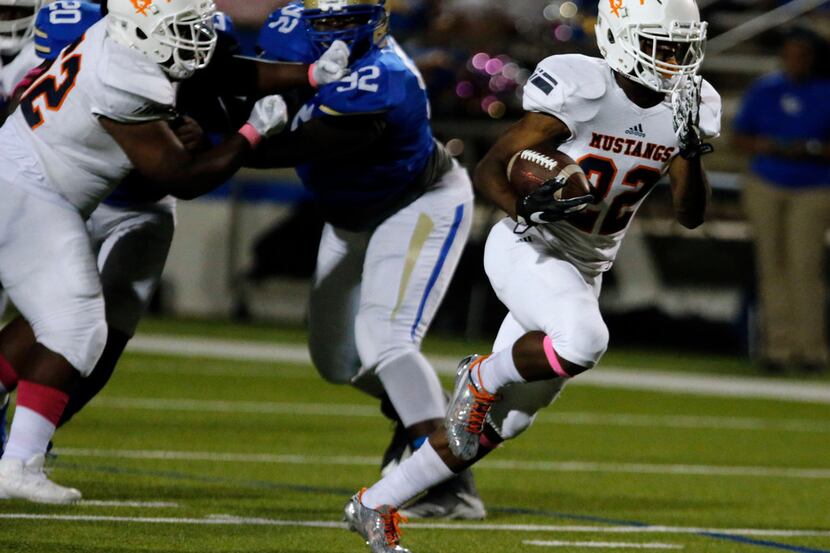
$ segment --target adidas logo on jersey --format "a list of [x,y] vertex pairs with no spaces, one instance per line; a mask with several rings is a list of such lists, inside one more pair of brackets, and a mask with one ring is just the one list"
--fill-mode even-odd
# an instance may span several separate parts
[[517,243],[531,243],[533,242],[533,238],[530,236],[523,236],[517,240]]
[[625,131],[625,134],[636,136],[641,138],[645,138],[646,136],[645,132],[644,132],[642,124],[638,124]]

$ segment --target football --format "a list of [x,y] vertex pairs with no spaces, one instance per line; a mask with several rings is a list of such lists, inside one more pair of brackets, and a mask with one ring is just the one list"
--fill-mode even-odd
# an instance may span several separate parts
[[515,192],[521,196],[526,196],[543,185],[547,181],[561,176],[567,180],[564,187],[556,191],[554,195],[555,199],[568,199],[592,193],[593,189],[586,175],[577,163],[567,155],[547,144],[541,144],[532,148],[519,151],[513,156],[508,165],[508,181]]

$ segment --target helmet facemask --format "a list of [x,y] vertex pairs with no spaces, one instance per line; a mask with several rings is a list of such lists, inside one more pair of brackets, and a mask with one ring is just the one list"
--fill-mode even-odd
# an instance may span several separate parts
[[169,49],[170,55],[166,62],[161,62],[162,68],[172,77],[177,80],[183,80],[193,75],[197,70],[205,68],[209,64],[217,43],[217,36],[214,26],[213,14],[198,13],[194,10],[176,14],[162,20],[155,30],[152,35],[161,47]]
[[697,74],[704,59],[707,23],[703,22],[680,23],[673,20],[667,29],[657,25],[634,24],[623,27],[617,39],[624,53],[633,63],[633,67],[626,76],[658,92],[669,93],[676,89],[684,80]]
[[304,9],[302,17],[307,27],[309,36],[319,56],[328,49],[334,41],[339,40],[345,42],[352,52],[352,58],[359,57],[380,41],[386,33],[388,23],[385,2],[373,3],[359,3],[355,2],[335,8],[325,9],[318,7]]
[[18,53],[31,39],[33,35],[36,14],[43,2],[42,0],[0,0],[0,54],[11,55]]

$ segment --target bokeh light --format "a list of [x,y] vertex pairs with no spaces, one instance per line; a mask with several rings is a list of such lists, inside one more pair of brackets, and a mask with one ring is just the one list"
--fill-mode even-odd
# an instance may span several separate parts
[[504,62],[497,58],[491,58],[485,65],[484,69],[488,75],[495,75],[500,73],[504,66]]
[[573,37],[574,33],[573,29],[568,25],[558,25],[554,32],[555,38],[561,42],[566,42],[570,41]]
[[481,71],[485,70],[485,67],[490,60],[490,56],[485,53],[476,53],[472,58],[472,66],[476,69]]
[[578,12],[578,6],[574,2],[570,1],[566,1],[560,6],[559,11],[559,15],[563,18],[570,19],[576,16]]
[[447,141],[445,145],[447,150],[451,156],[456,157],[462,156],[465,150],[465,145],[464,141],[458,138],[454,138]]
[[463,98],[468,98],[472,97],[475,93],[475,86],[469,81],[464,80],[456,84],[456,93],[458,97]]

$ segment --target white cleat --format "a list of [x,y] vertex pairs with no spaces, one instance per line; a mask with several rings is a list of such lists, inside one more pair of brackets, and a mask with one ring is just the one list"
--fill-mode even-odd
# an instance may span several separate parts
[[61,486],[49,480],[43,470],[45,458],[43,454],[37,454],[24,463],[21,459],[0,459],[0,494],[4,494],[9,498],[25,499],[33,502],[55,504],[71,504],[81,500],[81,493],[76,489]]

